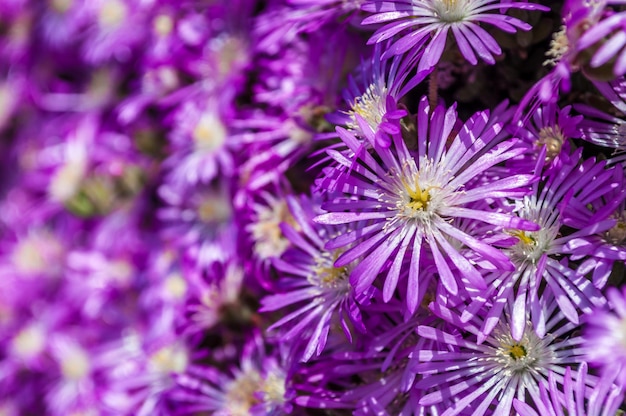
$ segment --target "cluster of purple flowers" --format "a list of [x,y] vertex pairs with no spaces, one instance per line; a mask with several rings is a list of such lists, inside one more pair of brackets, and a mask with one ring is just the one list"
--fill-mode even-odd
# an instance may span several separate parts
[[0,415],[358,415],[567,415],[612,416],[626,409],[626,0],[551,0],[540,3],[518,0],[13,0],[0,4]]

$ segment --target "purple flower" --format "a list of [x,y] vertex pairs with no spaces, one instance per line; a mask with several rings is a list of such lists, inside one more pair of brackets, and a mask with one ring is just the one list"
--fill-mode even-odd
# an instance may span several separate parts
[[558,32],[553,34],[553,39],[546,54],[548,58],[543,65],[554,67],[551,71],[539,80],[525,95],[521,102],[514,119],[519,119],[522,111],[527,111],[527,114],[532,114],[539,104],[549,102],[556,103],[561,90],[568,92],[571,87],[571,74],[580,70],[580,64],[577,43],[587,27],[592,27],[600,20],[606,3],[604,0],[594,1],[566,0],[562,10],[563,24]]
[[199,185],[180,189],[168,183],[163,183],[159,189],[159,194],[166,204],[157,211],[156,215],[162,222],[160,233],[164,240],[180,250],[187,258],[192,259],[199,268],[216,260],[223,259],[223,251],[219,247],[221,240],[232,232],[233,209],[227,185],[215,181],[207,185]]
[[255,416],[278,416],[290,411],[292,406],[289,402],[290,393],[287,384],[287,375],[284,365],[284,361],[279,347],[273,354],[268,352],[263,340],[257,333],[245,344],[237,365],[231,365],[227,372],[222,372],[213,367],[192,365],[187,373],[176,378],[178,388],[174,396],[177,402],[177,414],[196,414],[200,412],[209,412],[216,416],[246,415]]
[[495,0],[388,0],[370,0],[363,5],[363,10],[375,14],[363,20],[362,24],[388,23],[375,32],[368,43],[380,42],[400,34],[401,36],[388,50],[384,56],[402,54],[410,50],[414,53],[423,49],[423,55],[418,64],[417,73],[433,68],[439,61],[445,48],[448,35],[451,32],[462,55],[473,65],[478,64],[478,58],[490,64],[495,64],[494,56],[502,54],[501,48],[493,37],[480,24],[490,24],[505,32],[514,33],[519,29],[530,30],[530,25],[514,17],[492,12],[510,9],[535,10],[548,11],[547,7],[532,3],[506,3]]
[[[579,309],[589,312],[594,305],[603,305],[604,299],[598,288],[577,272],[576,267],[569,258],[572,251],[570,245],[572,241],[585,241],[596,233],[608,230],[615,222],[607,218],[610,213],[605,210],[589,211],[586,207],[599,195],[607,195],[616,185],[613,170],[605,170],[605,162],[596,163],[594,159],[581,161],[581,151],[566,159],[559,169],[549,173],[540,181],[533,185],[533,193],[517,203],[516,213],[522,218],[536,223],[541,227],[535,231],[508,231],[518,240],[505,251],[515,266],[515,270],[508,272],[493,272],[485,277],[490,287],[476,296],[472,303],[463,311],[461,321],[467,321],[476,313],[488,309],[481,330],[484,335],[489,334],[499,321],[504,310],[511,318],[511,333],[514,339],[519,340],[524,332],[526,324],[523,318],[529,314],[540,337],[545,333],[548,317],[543,312],[545,306],[554,302],[559,305],[562,314],[573,323],[579,323]],[[566,213],[574,210],[581,213],[580,221],[571,221],[567,223],[572,229],[567,232],[563,231]],[[545,161],[539,160],[539,171]]]
[[518,120],[517,125],[510,127],[512,134],[522,139],[529,147],[529,153],[523,156],[523,163],[534,164],[538,154],[545,145],[546,147],[546,167],[550,167],[554,164],[559,164],[554,160],[562,153],[569,154],[570,145],[569,143],[570,139],[579,138],[580,134],[578,127],[584,117],[580,116],[570,116],[571,106],[560,109],[555,103],[548,103],[537,108],[533,114],[524,122]]
[[102,395],[102,402],[106,408],[117,414],[154,415],[167,415],[172,413],[167,402],[175,386],[175,375],[184,374],[190,367],[194,357],[198,355],[188,344],[188,340],[169,331],[173,328],[159,324],[158,313],[153,313],[150,331],[141,332],[129,326],[122,338],[104,346],[98,359],[108,364],[103,376],[108,386]]
[[[569,366],[575,366],[581,361],[585,339],[579,336],[566,337],[576,326],[566,320],[554,303],[542,310],[550,318],[546,333],[543,337],[538,337],[528,316],[521,316],[526,325],[522,337],[516,340],[511,334],[511,320],[519,317],[503,317],[494,332],[481,343],[478,339],[481,317],[473,323],[463,324],[444,307],[434,303],[430,306],[436,314],[451,322],[452,326],[446,331],[422,325],[416,330],[420,336],[438,343],[438,348],[430,350],[417,349],[413,352],[420,362],[414,367],[415,371],[423,375],[423,379],[416,383],[416,387],[433,390],[420,399],[420,405],[435,404],[448,399],[455,401],[442,415],[449,416],[471,409],[473,415],[500,414],[511,414],[514,397],[528,404],[540,401],[539,385],[548,378],[550,370],[561,375]],[[586,379],[587,383],[593,386],[594,380]],[[557,381],[561,387],[563,382],[560,377]]]
[[625,179],[622,169],[613,169],[613,189],[594,199],[583,206],[567,211],[564,221],[568,226],[578,227],[589,222],[589,216],[596,212],[610,212],[609,219],[614,221],[612,227],[607,230],[598,230],[596,234],[580,238],[572,238],[568,242],[565,250],[571,254],[571,260],[582,260],[577,271],[582,275],[592,272],[592,281],[595,286],[600,288],[605,286],[613,269],[615,262],[626,261],[626,187],[624,183]]
[[381,60],[381,54],[384,49],[382,44],[376,44],[373,55],[358,68],[356,75],[349,78],[349,85],[343,92],[343,96],[348,108],[329,115],[327,119],[332,123],[343,127],[352,132],[358,137],[364,137],[356,117],[357,113],[364,120],[375,133],[376,143],[380,146],[389,147],[391,143],[391,135],[400,133],[397,121],[408,115],[407,111],[397,103],[416,85],[423,80],[425,74],[417,74],[409,79],[409,73],[413,65],[413,60],[395,56],[388,68],[389,60]]
[[[293,306],[296,310],[286,314],[268,329],[285,328],[285,332],[280,338],[291,342],[294,347],[298,347],[300,343],[307,344],[303,352],[296,352],[302,361],[307,361],[315,355],[320,355],[324,349],[333,322],[338,319],[347,339],[352,340],[351,327],[364,333],[365,329],[362,320],[359,305],[349,282],[351,267],[335,267],[334,263],[343,250],[326,250],[323,243],[333,236],[344,234],[345,227],[313,224],[312,219],[316,212],[311,205],[315,202],[305,199],[300,200],[290,197],[287,202],[294,219],[294,225],[286,223],[281,224],[281,230],[293,247],[279,259],[275,257],[273,264],[283,278],[277,283],[279,293],[267,296],[262,299],[261,312],[273,311]],[[366,302],[368,293],[359,300]]]
[[[452,294],[457,294],[462,275],[473,287],[482,288],[486,286],[479,271],[456,246],[458,241],[468,247],[467,252],[480,254],[488,262],[501,269],[510,271],[513,267],[506,255],[486,242],[464,232],[454,225],[453,219],[471,218],[501,228],[535,230],[539,227],[531,222],[494,209],[487,209],[474,203],[490,198],[496,201],[506,197],[517,198],[525,193],[521,188],[530,184],[534,179],[533,175],[515,174],[502,178],[489,178],[489,170],[499,163],[521,154],[524,150],[515,146],[518,141],[512,140],[498,143],[495,139],[502,125],[489,119],[489,115],[483,112],[477,113],[462,126],[458,125],[455,107],[448,109],[439,106],[430,113],[426,98],[422,98],[418,113],[417,153],[409,151],[400,135],[393,135],[393,145],[387,149],[376,146],[373,132],[363,121],[360,126],[367,131],[366,138],[375,151],[376,158],[367,151],[361,151],[361,145],[354,135],[341,128],[336,129],[342,140],[356,156],[354,160],[350,160],[342,154],[329,150],[329,155],[341,165],[351,168],[349,175],[339,175],[334,180],[339,190],[349,195],[350,199],[338,198],[324,204],[322,208],[330,212],[316,217],[316,222],[323,224],[347,224],[367,220],[371,221],[367,227],[359,228],[331,240],[325,247],[332,249],[353,245],[336,260],[335,267],[342,267],[363,256],[363,260],[352,270],[351,281],[359,294],[370,287],[387,262],[391,263],[383,288],[383,298],[388,301],[393,295],[406,259],[410,259],[407,298],[408,311],[414,311],[420,297],[418,290],[421,271],[425,266],[427,256],[422,251],[431,253],[443,285]],[[484,184],[474,179],[486,172]],[[454,274],[447,258],[461,272]]]
[[198,93],[195,99],[184,102],[174,112],[174,124],[170,134],[171,146],[171,155],[163,162],[163,166],[168,172],[167,182],[178,188],[200,184],[208,184],[219,174],[230,176],[234,171],[234,161],[231,153],[234,144],[229,132],[223,112],[218,107],[213,96],[205,93]]
[[235,324],[241,324],[240,320],[249,320],[252,313],[241,301],[242,292],[245,275],[244,271],[235,257],[231,254],[223,261],[215,262],[203,270],[189,271],[185,277],[189,284],[189,295],[184,310],[184,329],[186,333],[194,334],[213,329],[228,318],[232,318]]

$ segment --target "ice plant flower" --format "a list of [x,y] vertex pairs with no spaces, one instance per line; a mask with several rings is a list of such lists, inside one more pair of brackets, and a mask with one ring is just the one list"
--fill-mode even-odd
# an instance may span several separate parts
[[[456,402],[441,415],[449,416],[459,414],[470,407],[473,415],[507,415],[511,413],[515,397],[529,405],[540,400],[539,384],[548,379],[550,370],[562,375],[568,367],[575,366],[581,361],[585,339],[580,336],[564,337],[577,326],[567,321],[554,303],[544,309],[544,313],[550,317],[546,335],[540,338],[533,330],[529,315],[525,316],[526,327],[522,337],[516,341],[511,334],[510,317],[503,317],[496,330],[481,343],[477,342],[481,317],[476,319],[477,326],[472,323],[463,324],[444,307],[434,303],[430,305],[434,312],[451,323],[452,327],[446,331],[426,326],[417,327],[417,331],[420,336],[438,343],[439,347],[433,350],[417,349],[413,352],[420,362],[413,369],[424,377],[416,383],[417,387],[433,389],[419,400],[421,405],[430,405],[449,399]],[[557,381],[561,387],[563,382],[560,377]],[[594,381],[587,379],[592,386]]]
[[214,97],[206,94],[198,94],[197,99],[188,101],[175,108],[174,123],[170,136],[172,151],[169,157],[164,161],[163,166],[169,171],[167,181],[174,186],[181,187],[210,183],[219,174],[232,175],[234,168],[234,162],[231,152],[233,143],[226,125],[224,111],[218,110]]
[[440,60],[447,43],[448,33],[452,34],[463,57],[473,65],[477,65],[479,59],[490,64],[495,64],[495,56],[500,55],[502,51],[496,40],[480,25],[486,23],[508,33],[514,33],[519,29],[527,31],[531,29],[530,25],[514,17],[502,14],[502,10],[513,9],[546,11],[550,9],[538,4],[518,2],[506,3],[496,0],[370,0],[363,5],[362,9],[375,14],[363,20],[363,25],[386,23],[370,38],[369,43],[377,43],[398,35],[401,37],[389,48],[384,57],[423,49],[424,53],[418,64],[418,73],[433,68]]
[[354,133],[359,137],[364,137],[356,118],[357,114],[364,120],[374,132],[379,146],[391,146],[391,135],[399,133],[399,120],[409,114],[398,102],[416,85],[423,80],[425,74],[421,73],[409,78],[409,73],[413,66],[413,60],[398,56],[391,60],[380,60],[385,47],[379,42],[375,46],[371,59],[363,62],[357,70],[355,75],[350,77],[348,86],[342,94],[348,108],[327,116],[328,120],[335,125],[339,125]]
[[[556,302],[566,318],[575,323],[579,322],[579,309],[588,313],[594,305],[603,305],[604,299],[598,288],[578,273],[569,256],[572,252],[569,245],[572,240],[579,239],[584,241],[595,234],[610,229],[614,222],[606,217],[611,213],[604,210],[583,213],[582,221],[568,223],[571,229],[565,231],[565,213],[571,210],[579,210],[593,201],[595,195],[606,195],[619,184],[614,179],[612,170],[605,170],[605,162],[596,163],[594,159],[581,161],[581,151],[565,159],[559,170],[546,174],[542,180],[533,184],[533,193],[518,201],[516,211],[519,216],[540,225],[540,229],[535,231],[508,230],[510,234],[518,241],[504,251],[515,265],[515,270],[504,273],[499,271],[488,274],[485,279],[488,283],[488,289],[475,296],[471,304],[463,310],[461,320],[468,321],[477,311],[486,311],[482,329],[484,335],[488,335],[499,321],[504,310],[511,318],[511,334],[518,341],[523,335],[525,324],[523,317],[529,313],[535,328],[541,337],[545,332],[547,316],[542,313],[544,305]],[[545,159],[545,150],[539,157],[537,170],[541,172]]]
[[207,185],[201,184],[183,189],[177,189],[169,183],[162,184],[158,191],[165,205],[158,210],[156,214],[161,223],[160,233],[164,240],[176,247],[196,262],[198,266],[204,266],[216,260],[223,258],[218,241],[232,232],[233,209],[228,185],[215,181]]
[[519,119],[522,111],[527,111],[527,114],[532,114],[539,104],[548,102],[555,103],[559,96],[560,91],[568,92],[571,88],[571,75],[579,70],[582,64],[581,59],[577,45],[580,38],[587,28],[594,26],[601,18],[606,1],[602,0],[581,1],[577,0],[567,0],[564,5],[562,11],[563,24],[559,30],[554,33],[550,48],[546,53],[547,58],[543,65],[552,68],[549,73],[540,79],[525,95],[514,118]]
[[407,300],[410,311],[414,311],[417,305],[420,270],[425,264],[426,255],[422,255],[423,249],[431,252],[443,285],[452,294],[458,293],[460,275],[454,273],[446,257],[474,287],[485,287],[484,281],[478,270],[450,241],[458,241],[497,267],[506,270],[514,268],[509,260],[501,251],[455,227],[453,219],[470,218],[499,227],[532,231],[539,227],[534,223],[506,213],[481,208],[475,209],[472,203],[489,198],[519,197],[524,192],[521,188],[530,184],[534,179],[533,175],[515,174],[505,178],[479,183],[472,180],[499,163],[519,155],[524,149],[515,146],[518,141],[512,140],[496,143],[494,139],[502,129],[499,123],[489,123],[489,114],[482,112],[477,113],[462,126],[458,126],[455,105],[447,110],[442,106],[433,109],[432,116],[426,99],[422,98],[418,113],[417,154],[410,153],[400,135],[393,136],[393,146],[386,148],[377,147],[371,128],[365,137],[374,149],[378,158],[367,152],[359,152],[360,144],[353,134],[341,128],[337,129],[342,140],[356,155],[356,163],[337,152],[329,151],[329,155],[340,164],[352,168],[346,178],[338,176],[339,190],[349,195],[349,199],[339,198],[324,204],[322,208],[329,212],[316,217],[316,222],[323,224],[349,224],[368,219],[371,224],[332,239],[325,247],[332,249],[352,245],[335,262],[335,267],[343,267],[363,256],[363,260],[352,270],[351,281],[359,294],[369,288],[388,261],[392,263],[384,283],[383,298],[388,301],[394,292],[406,259],[410,259]]
[[238,364],[229,366],[228,371],[222,372],[213,367],[192,365],[189,372],[177,377],[178,390],[175,395],[177,403],[177,414],[196,414],[200,412],[209,412],[214,415],[233,416],[245,415],[256,416],[276,416],[289,413],[293,406],[289,403],[290,395],[287,383],[287,375],[283,366],[285,361],[281,354],[281,349],[277,347],[272,354],[266,351],[267,347],[259,334],[255,333],[253,337],[245,343]]
[[[307,361],[323,351],[334,321],[338,320],[347,339],[352,340],[351,328],[365,332],[360,312],[360,308],[349,280],[352,267],[335,267],[334,263],[343,250],[326,250],[323,244],[330,238],[345,233],[345,227],[314,224],[312,220],[316,210],[312,206],[315,202],[303,198],[299,201],[293,197],[288,197],[287,202],[299,232],[289,223],[281,223],[281,229],[293,248],[287,251],[279,258],[274,259],[273,264],[282,276],[277,285],[279,293],[269,295],[262,299],[261,312],[280,310],[292,306],[296,308],[293,312],[287,313],[268,329],[285,328],[285,332],[280,338],[292,343],[295,349],[302,343],[306,345],[303,351],[295,352],[302,361]],[[360,302],[366,301],[369,293],[365,293]]]
[[546,147],[545,157],[547,162],[545,167],[550,167],[558,156],[563,152],[569,154],[570,145],[568,140],[581,137],[578,127],[584,117],[570,115],[571,106],[568,106],[561,109],[554,103],[548,103],[539,107],[528,118],[526,122],[518,121],[516,125],[510,127],[513,134],[521,138],[529,147],[529,154],[524,157],[523,163],[527,163],[534,164],[537,156],[543,147]]

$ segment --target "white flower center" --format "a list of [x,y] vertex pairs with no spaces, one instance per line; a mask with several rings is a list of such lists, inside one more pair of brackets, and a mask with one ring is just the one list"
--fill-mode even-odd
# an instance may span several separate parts
[[50,0],[50,7],[58,13],[62,14],[66,12],[70,9],[73,4],[73,0]]
[[91,368],[89,357],[83,349],[79,347],[75,347],[68,351],[61,361],[61,371],[65,378],[72,380],[78,380],[86,376],[89,372]]
[[154,30],[157,34],[163,37],[169,35],[172,31],[174,27],[174,22],[172,18],[167,15],[163,14],[156,17],[153,22]]
[[446,175],[441,173],[439,167],[423,156],[420,160],[420,167],[419,172],[414,160],[406,161],[401,173],[390,172],[391,182],[395,184],[396,190],[395,195],[383,195],[382,201],[393,205],[397,215],[385,226],[390,227],[398,221],[416,221],[425,226],[429,226],[431,222],[438,215],[438,210],[447,205],[453,204],[453,199],[457,191],[447,189],[441,185],[441,181]]
[[265,395],[265,401],[274,404],[280,404],[284,403],[286,390],[285,385],[285,379],[284,375],[271,372],[263,382],[262,386],[262,390]]
[[134,267],[129,262],[124,260],[119,259],[110,261],[107,268],[108,274],[111,280],[123,287],[126,287],[131,281],[133,277],[134,273]]
[[551,248],[553,241],[557,238],[559,230],[559,213],[557,210],[551,211],[537,207],[538,203],[535,197],[525,197],[521,208],[518,213],[520,217],[534,222],[540,225],[541,229],[537,231],[529,231],[515,230],[508,232],[519,240],[517,244],[510,248],[510,258],[516,265],[520,266],[528,262],[536,264],[539,259]]
[[163,374],[168,374],[175,373],[179,374],[184,372],[188,365],[189,359],[187,351],[180,345],[176,344],[177,345],[170,345],[163,347],[150,356],[150,363],[154,369]]
[[229,415],[234,416],[250,416],[249,409],[260,401],[254,394],[261,389],[263,381],[260,375],[256,370],[249,369],[237,375],[236,379],[229,383],[226,387],[224,405]]
[[197,150],[211,152],[221,148],[226,139],[227,133],[225,127],[218,117],[211,113],[204,113],[200,118],[195,127],[192,133],[192,137],[194,141]]
[[200,220],[205,223],[223,223],[231,219],[232,211],[230,203],[225,194],[214,194],[210,193],[204,196],[197,209],[197,213]]
[[437,15],[442,21],[450,23],[462,21],[467,16],[468,12],[467,7],[471,0],[432,0],[432,5]]
[[515,373],[524,373],[533,372],[544,368],[552,362],[553,352],[549,345],[552,340],[552,336],[548,335],[542,339],[537,336],[529,325],[526,330],[520,341],[516,341],[512,338],[509,328],[496,330],[494,332],[494,337],[497,342],[493,347],[494,351],[492,359],[498,362],[511,375]]
[[44,273],[48,275],[52,275],[59,270],[64,252],[63,247],[59,241],[52,235],[44,232],[31,235],[21,240],[15,248],[11,256],[11,260],[18,271],[25,273]]
[[62,203],[66,202],[76,194],[80,188],[82,180],[85,176],[87,168],[86,164],[86,160],[82,158],[77,158],[79,159],[70,160],[58,169],[55,172],[48,187],[48,193],[52,200]]
[[218,74],[222,77],[227,76],[232,74],[248,60],[248,54],[245,40],[238,37],[228,35],[224,35],[213,39],[209,47],[214,51]]
[[19,332],[12,340],[11,344],[13,352],[23,359],[28,359],[39,355],[44,349],[46,341],[46,336],[42,328],[38,327],[37,325],[31,324]]
[[188,285],[185,280],[180,273],[173,273],[167,277],[164,283],[164,288],[167,294],[174,299],[179,300],[183,298],[187,292]]
[[290,242],[283,234],[280,228],[280,223],[285,222],[294,227],[296,226],[295,220],[289,211],[287,204],[285,200],[279,200],[270,202],[268,206],[259,206],[257,209],[257,220],[250,225],[249,227],[255,242],[254,249],[257,256],[263,260],[274,257],[280,257],[289,246]]
[[108,0],[104,2],[104,3],[99,12],[98,16],[99,22],[103,28],[113,28],[119,25],[126,19],[128,12],[128,8],[124,2],[120,0]]

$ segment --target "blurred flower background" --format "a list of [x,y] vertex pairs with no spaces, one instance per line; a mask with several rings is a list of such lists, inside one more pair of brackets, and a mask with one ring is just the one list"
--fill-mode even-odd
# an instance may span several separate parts
[[548,0],[543,2],[488,0],[2,0],[0,8],[0,415],[217,415],[613,415],[626,410],[626,2],[622,0]]

